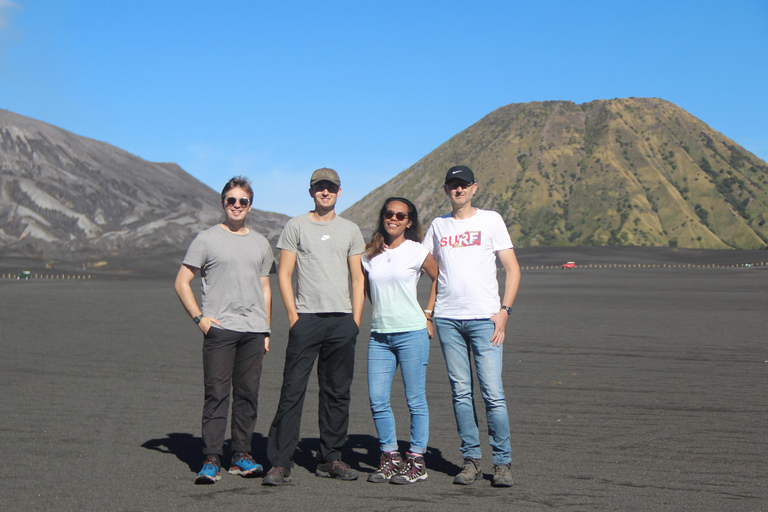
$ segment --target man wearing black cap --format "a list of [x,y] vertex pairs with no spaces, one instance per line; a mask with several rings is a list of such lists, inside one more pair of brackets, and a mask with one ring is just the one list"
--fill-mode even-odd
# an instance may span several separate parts
[[[434,219],[424,239],[424,244],[432,253],[439,266],[438,293],[434,311],[425,313],[433,318],[446,362],[451,385],[454,410],[464,459],[463,468],[454,480],[454,484],[467,485],[482,477],[479,431],[473,397],[471,355],[474,361],[487,416],[488,428],[493,455],[494,474],[492,484],[496,487],[512,487],[509,421],[502,381],[502,358],[506,324],[520,282],[520,271],[505,223],[497,212],[472,207],[472,199],[478,188],[473,172],[466,166],[455,166],[448,170],[443,188],[452,205],[452,213]],[[506,271],[504,298],[500,305],[496,269],[497,256]]]
[[[281,250],[278,280],[290,327],[280,401],[269,432],[267,456],[273,466],[263,480],[263,484],[275,486],[290,481],[293,456],[299,440],[302,409],[308,381],[314,362],[318,359],[320,449],[318,453],[317,476],[349,480],[356,480],[359,475],[341,460],[341,450],[346,441],[349,418],[350,388],[353,376],[355,343],[361,321],[364,299],[364,276],[362,272],[361,259],[365,243],[357,225],[336,215],[334,206],[341,191],[339,175],[332,169],[321,168],[312,173],[309,192],[314,201],[315,210],[292,219],[286,224],[277,245]],[[292,284],[294,269],[297,274],[296,294]],[[352,285],[351,300],[348,284],[351,278]]]

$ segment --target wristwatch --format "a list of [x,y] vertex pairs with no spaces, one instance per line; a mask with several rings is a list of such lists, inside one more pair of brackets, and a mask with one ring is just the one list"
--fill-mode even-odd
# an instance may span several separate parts
[[501,310],[503,310],[507,312],[508,316],[511,315],[511,307],[504,305],[502,305],[501,308]]
[[193,318],[193,321],[198,325],[203,317],[203,315],[202,314]]

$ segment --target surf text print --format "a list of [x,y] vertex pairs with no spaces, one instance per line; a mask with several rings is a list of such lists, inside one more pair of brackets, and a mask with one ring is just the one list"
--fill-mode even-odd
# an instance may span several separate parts
[[481,246],[481,231],[468,231],[462,234],[453,236],[442,237],[440,243],[440,247],[451,247],[455,248],[462,247],[477,246]]

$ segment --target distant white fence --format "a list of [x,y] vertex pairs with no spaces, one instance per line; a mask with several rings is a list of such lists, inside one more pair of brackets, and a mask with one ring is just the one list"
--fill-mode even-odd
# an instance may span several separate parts
[[[627,268],[666,268],[670,269],[693,268],[742,268],[761,267],[768,266],[768,262],[758,262],[756,263],[747,263],[723,265],[717,264],[621,264],[594,264],[576,265],[576,269],[604,269]],[[531,270],[562,269],[562,265],[546,265],[530,266],[520,266],[524,270]]]
[[39,279],[56,280],[91,280],[91,274],[76,274],[58,273],[60,274],[52,273],[31,273],[27,276],[12,273],[10,274],[1,274],[0,279],[21,280]]

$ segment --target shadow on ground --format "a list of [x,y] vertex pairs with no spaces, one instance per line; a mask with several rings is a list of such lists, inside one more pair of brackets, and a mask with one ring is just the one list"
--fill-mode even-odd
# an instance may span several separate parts
[[[197,472],[203,466],[203,441],[201,437],[186,433],[168,433],[165,438],[152,439],[143,443],[140,447],[176,456],[179,461],[187,465],[192,472]],[[378,465],[380,455],[378,438],[368,435],[349,435],[342,459],[352,467],[364,473],[373,472]],[[314,472],[317,465],[316,454],[321,446],[318,438],[304,438],[299,441],[294,457],[294,463],[310,472]],[[426,464],[430,471],[453,475],[460,471],[460,467],[444,458],[440,449],[429,447],[424,455]],[[258,433],[254,433],[251,444],[251,453],[257,461],[267,461],[267,438]],[[225,465],[231,458],[231,440],[225,443],[222,461]]]

